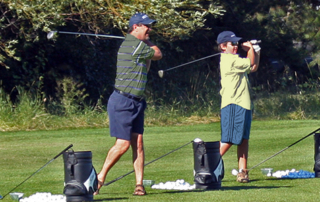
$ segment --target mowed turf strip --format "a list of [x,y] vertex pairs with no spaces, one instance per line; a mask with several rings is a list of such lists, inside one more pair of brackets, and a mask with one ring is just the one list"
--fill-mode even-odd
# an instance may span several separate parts
[[[141,197],[133,196],[135,181],[134,173],[127,176],[122,179],[102,188],[99,195],[94,197],[96,201],[232,201],[319,201],[320,178],[306,179],[280,179],[267,177],[262,174],[260,168],[273,167],[274,171],[292,169],[305,170],[313,173],[314,159],[314,138],[310,136],[254,169],[250,173],[251,182],[247,184],[236,183],[236,177],[231,174],[231,170],[237,167],[236,146],[232,147],[223,158],[225,167],[225,176],[220,190],[208,191],[196,190],[190,191],[156,190],[146,187],[148,195]],[[115,139],[109,136],[109,129],[92,129],[85,129],[48,131],[12,132],[1,132],[0,137],[0,195],[4,195],[44,165],[69,145],[73,144],[73,151],[92,151],[94,168],[99,172],[101,168],[108,150],[114,143]],[[320,121],[311,120],[295,121],[280,121],[253,121],[251,135],[249,153],[249,168],[254,166],[320,127]],[[197,137],[207,142],[220,140],[220,122],[211,124],[167,127],[146,127],[144,138],[146,157],[146,163],[154,160],[191,141]],[[145,167],[145,179],[155,180],[157,184],[161,182],[174,181],[181,178],[193,185],[193,154],[192,143],[152,163]],[[16,189],[15,192],[24,192],[26,197],[39,192],[50,192],[54,194],[62,194],[64,185],[64,167],[62,155]],[[129,172],[133,169],[130,149],[120,160],[109,173],[105,182],[113,180]],[[12,201],[8,194],[2,201]]]

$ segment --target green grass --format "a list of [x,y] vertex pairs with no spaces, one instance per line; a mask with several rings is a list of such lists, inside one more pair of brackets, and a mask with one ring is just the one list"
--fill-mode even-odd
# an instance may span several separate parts
[[[106,107],[100,99],[93,107],[93,104],[85,104],[84,100],[87,95],[83,92],[76,89],[70,80],[66,79],[64,85],[63,95],[60,102],[50,99],[46,99],[23,90],[19,90],[18,102],[13,103],[2,93],[0,87],[0,131],[23,131],[68,129],[93,128],[105,128],[109,127],[109,122]],[[212,90],[199,96],[191,97],[180,97],[172,96],[173,100],[154,99],[153,97],[147,97],[148,108],[145,112],[145,125],[149,127],[158,126],[176,126],[200,124],[208,124],[220,121],[220,97],[217,91]],[[254,116],[255,120],[319,120],[320,108],[320,91],[317,89],[310,92],[291,93],[287,92],[263,93],[255,94],[253,101],[254,103]]]
[[[300,169],[312,172],[314,163],[314,138],[309,137],[276,156],[250,172],[250,177],[252,181],[248,184],[240,184],[235,181],[235,176],[231,175],[231,170],[237,167],[236,156],[236,147],[232,147],[224,157],[225,171],[225,177],[222,182],[222,189],[213,191],[182,191],[154,190],[147,187],[148,196],[140,197],[132,196],[134,185],[134,174],[129,175],[122,179],[102,188],[99,195],[95,197],[96,201],[179,201],[319,201],[319,179],[282,179],[270,178],[262,175],[260,168],[271,167],[275,170]],[[0,192],[2,196],[44,165],[72,142],[74,151],[83,151],[90,150],[93,154],[93,164],[99,173],[108,149],[112,146],[115,140],[109,136],[109,128],[100,128],[98,129],[84,129],[45,131],[15,132],[1,132],[0,137],[0,166],[1,170],[0,185]],[[254,121],[252,125],[249,154],[249,168],[257,164],[320,127],[320,122],[315,120],[306,120],[298,121]],[[220,123],[164,127],[146,127],[144,139],[147,163],[187,143],[197,137],[207,142],[220,140]],[[145,167],[145,179],[152,179],[157,183],[182,179],[193,185],[193,151],[191,144]],[[55,160],[15,190],[29,196],[38,192],[50,192],[54,194],[63,194],[64,172],[62,156]],[[132,170],[131,151],[124,155],[110,172],[105,182],[107,182],[127,173]],[[8,202],[12,200],[9,195],[1,201]]]

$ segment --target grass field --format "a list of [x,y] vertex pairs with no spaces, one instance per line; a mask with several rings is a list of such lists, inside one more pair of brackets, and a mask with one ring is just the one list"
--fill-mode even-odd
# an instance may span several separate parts
[[[313,172],[314,158],[314,142],[313,137],[309,137],[268,161],[250,172],[251,183],[242,184],[235,182],[235,176],[231,175],[231,170],[237,167],[236,156],[236,147],[232,147],[230,151],[223,157],[225,166],[225,176],[220,190],[208,191],[197,190],[188,191],[155,190],[148,187],[146,189],[149,195],[141,197],[132,196],[134,185],[134,173],[108,186],[102,188],[99,195],[95,197],[95,201],[226,201],[319,201],[320,191],[319,192],[320,179],[277,179],[264,176],[261,172],[260,168],[271,167],[275,170],[300,169]],[[114,138],[109,137],[109,130],[105,129],[87,129],[27,132],[1,132],[0,137],[0,166],[1,170],[0,181],[0,196],[5,194],[53,158],[72,142],[74,151],[93,151],[93,164],[99,173],[107,152],[114,142]],[[254,121],[252,126],[249,155],[249,168],[257,164],[320,127],[320,121],[302,120],[304,121]],[[207,142],[220,140],[220,122],[211,124],[167,127],[146,127],[144,139],[147,163],[189,142],[198,137]],[[175,152],[150,164],[145,169],[145,179],[152,179],[157,183],[182,179],[193,185],[193,152],[191,144]],[[54,194],[62,194],[63,190],[64,176],[63,160],[61,156],[55,160],[19,187],[14,191],[23,192],[27,196],[40,192],[50,192]],[[106,183],[132,170],[131,151],[124,155],[107,176]],[[2,201],[11,201],[10,196],[6,196]]]

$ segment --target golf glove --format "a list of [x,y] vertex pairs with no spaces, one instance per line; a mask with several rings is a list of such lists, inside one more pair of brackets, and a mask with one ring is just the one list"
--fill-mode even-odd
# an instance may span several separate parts
[[259,52],[261,49],[261,47],[257,44],[261,43],[261,40],[253,39],[254,40],[250,40],[251,44],[252,44],[254,49],[256,53],[260,53]]
[[253,47],[256,53],[260,52],[261,48],[259,45],[253,45]]
[[256,45],[262,42],[260,41],[262,40],[258,40],[254,39],[252,40],[250,40],[250,41],[252,45]]

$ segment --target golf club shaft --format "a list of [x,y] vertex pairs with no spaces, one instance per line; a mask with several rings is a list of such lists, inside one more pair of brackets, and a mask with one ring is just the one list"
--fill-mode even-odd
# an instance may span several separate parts
[[215,53],[217,54],[210,55],[196,60],[182,64],[168,69],[162,71],[169,71],[183,66],[196,62],[206,59],[212,57],[222,54],[220,53]]
[[66,34],[81,35],[93,36],[111,38],[116,38],[123,39],[126,37],[116,36],[111,35],[95,34],[87,33],[71,32],[61,31],[57,31],[57,33]]
[[61,155],[66,151],[72,147],[73,147],[73,144],[70,144],[69,146],[62,151],[52,159],[39,169],[23,181],[12,189],[6,194],[1,198],[4,198],[6,196],[21,185],[29,179],[34,175],[44,168],[45,167],[50,163]]
[[[184,147],[193,142],[193,141],[190,142],[186,143],[188,144],[183,145],[178,148],[171,151],[153,160],[143,165],[146,166],[166,156]],[[117,178],[104,184],[103,186],[107,186],[117,181],[130,174],[134,172],[134,170],[133,170],[129,172],[121,176],[120,176]]]
[[261,162],[249,169],[247,170],[251,170],[257,167],[267,161],[279,154],[291,147],[296,144],[308,137],[312,135],[318,131],[320,130],[320,128],[318,128],[318,129],[314,131],[307,135],[295,142],[283,149],[271,156]]

